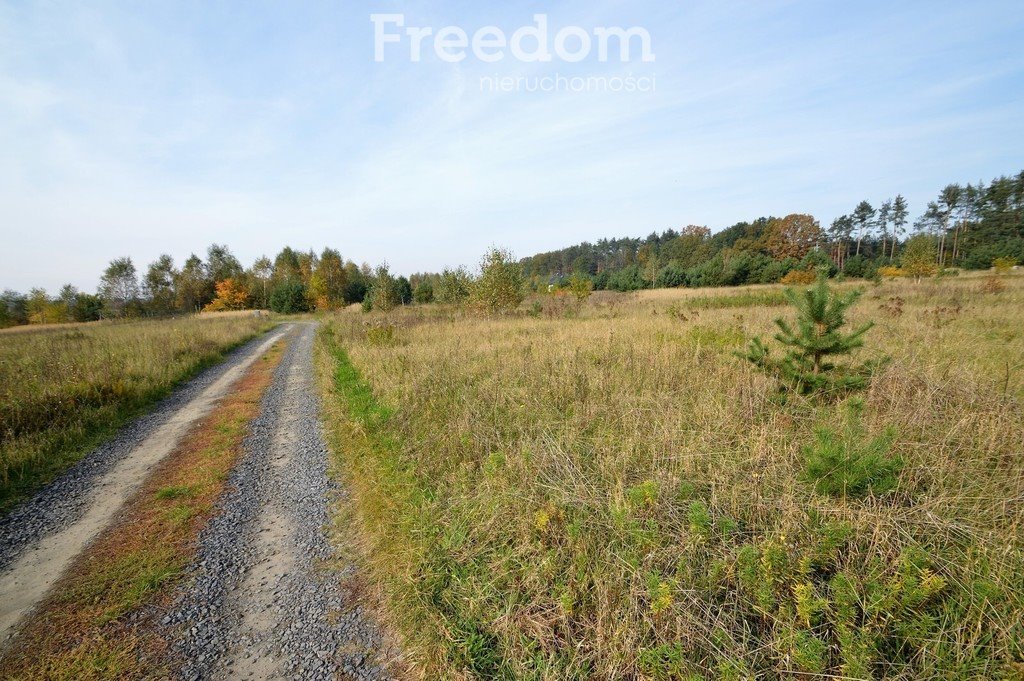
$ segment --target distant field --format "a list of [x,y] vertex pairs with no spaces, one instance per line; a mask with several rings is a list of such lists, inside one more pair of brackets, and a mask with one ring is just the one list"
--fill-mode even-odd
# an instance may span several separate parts
[[230,314],[155,321],[114,322],[26,327],[0,335],[0,513],[41,483],[54,477],[124,422],[167,393],[172,386],[219,359],[223,352],[268,328],[269,319]]
[[[514,318],[485,319],[443,307],[408,308],[386,315],[336,314],[321,336],[321,365],[331,386],[334,442],[347,472],[367,558],[392,620],[425,678],[796,678],[1020,678],[1024,665],[1024,278],[1003,278],[1004,292],[985,292],[980,276],[913,282],[903,280],[871,285],[853,311],[852,322],[877,321],[861,355],[893,358],[865,394],[860,426],[851,426],[850,405],[778,399],[774,382],[731,354],[755,334],[770,338],[773,317],[793,315],[778,304],[780,287],[596,294],[577,312],[570,301],[543,296]],[[808,482],[803,452],[824,426],[862,443],[891,434],[891,454],[904,461],[895,491],[860,498],[827,497]]]

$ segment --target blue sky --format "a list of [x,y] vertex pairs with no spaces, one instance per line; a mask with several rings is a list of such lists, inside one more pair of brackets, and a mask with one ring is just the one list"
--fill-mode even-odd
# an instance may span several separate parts
[[[489,244],[506,246],[520,256],[607,236],[640,235],[689,224],[706,224],[715,230],[760,215],[810,212],[825,224],[866,197],[874,203],[903,192],[916,216],[945,183],[983,180],[1024,169],[1024,2],[848,2],[751,0],[740,2],[506,2],[334,2],[0,2],[0,288],[46,286],[51,292],[67,281],[91,291],[110,258],[129,254],[140,269],[164,251],[180,262],[212,242],[227,243],[245,265],[288,244],[303,249],[331,245],[356,262],[387,260],[401,274],[475,262]],[[406,25],[475,29],[494,24],[509,33],[547,13],[551,27],[641,26],[650,32],[655,62],[532,63],[441,62],[428,49],[422,62],[410,63],[407,43],[386,46],[384,62],[374,62],[372,13],[403,13]],[[654,76],[655,92],[481,92],[480,77],[556,74]]]

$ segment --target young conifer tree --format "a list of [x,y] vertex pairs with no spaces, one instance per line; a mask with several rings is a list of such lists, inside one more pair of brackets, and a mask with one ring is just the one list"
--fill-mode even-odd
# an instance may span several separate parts
[[836,394],[864,388],[873,372],[879,365],[879,361],[869,361],[858,364],[839,364],[834,359],[848,355],[863,345],[863,337],[875,324],[870,322],[850,332],[844,332],[846,311],[859,299],[862,291],[856,290],[844,294],[831,290],[823,273],[814,287],[799,292],[793,289],[785,289],[785,295],[798,311],[795,326],[781,318],[774,320],[780,331],[774,337],[787,348],[785,355],[777,359],[771,356],[769,348],[757,337],[752,340],[746,352],[738,355],[777,377],[785,384],[803,394],[819,393]]

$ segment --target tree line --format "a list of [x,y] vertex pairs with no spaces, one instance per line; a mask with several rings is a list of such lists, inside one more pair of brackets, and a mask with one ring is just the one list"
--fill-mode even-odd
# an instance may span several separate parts
[[283,314],[333,310],[359,303],[365,312],[374,309],[386,312],[401,305],[437,302],[471,306],[486,312],[506,311],[519,305],[526,289],[521,266],[509,252],[495,247],[486,251],[477,273],[461,267],[437,273],[418,273],[409,277],[392,275],[386,262],[374,268],[343,259],[337,250],[325,247],[321,253],[297,251],[287,246],[272,260],[262,256],[246,269],[225,245],[213,244],[207,249],[205,261],[193,253],[179,269],[169,255],[161,255],[147,267],[141,277],[131,257],[114,258],[103,272],[96,294],[82,292],[69,284],[52,297],[43,288],[34,288],[26,295],[6,289],[0,299],[0,327],[34,323],[81,322],[115,318],[154,317],[210,311],[268,309]]
[[904,273],[902,266],[907,259],[911,276],[920,276],[922,259],[932,262],[936,269],[954,267],[982,269],[991,267],[996,260],[1024,262],[1024,171],[1016,175],[999,177],[986,184],[952,184],[942,189],[913,224],[909,223],[910,208],[901,194],[874,205],[865,199],[824,229],[810,214],[795,214],[780,218],[766,216],[750,222],[741,222],[713,234],[707,227],[692,225],[680,230],[671,229],[642,238],[600,239],[523,259],[524,272],[534,289],[565,283],[572,274],[588,276],[596,289],[626,291],[646,288],[720,286],[778,282],[792,273],[812,279],[816,267],[827,266],[833,274],[870,278],[886,267],[893,274]]
[[325,247],[320,253],[283,248],[272,260],[262,256],[246,269],[225,245],[211,244],[204,260],[193,254],[178,268],[169,254],[159,256],[141,274],[129,257],[114,258],[103,273],[95,295],[66,284],[54,297],[40,287],[25,294],[6,289],[0,298],[0,326],[247,309],[269,309],[283,313],[332,310],[353,304],[386,311],[398,305],[417,303],[469,303],[491,311],[517,304],[525,290],[548,291],[552,286],[565,287],[581,297],[592,289],[626,291],[648,288],[722,286],[761,283],[813,281],[819,271],[871,279],[881,274],[919,278],[953,266],[974,269],[1024,261],[1024,171],[1015,176],[999,177],[987,184],[947,185],[911,226],[907,202],[900,194],[875,206],[865,199],[824,230],[812,215],[798,214],[741,222],[713,234],[708,227],[692,225],[639,238],[604,239],[514,261],[509,252],[494,247],[484,255],[478,273],[461,268],[395,277],[384,263],[376,268],[343,259],[339,251]]
[[[53,297],[41,288],[33,288],[27,295],[7,289],[0,300],[0,326],[33,323],[52,323],[126,317],[161,316],[209,311],[267,309],[285,313],[335,309],[364,300],[376,277],[368,264],[357,265],[350,260],[344,260],[337,250],[325,247],[321,253],[297,251],[286,246],[274,258],[260,257],[248,268],[244,267],[226,245],[213,244],[207,249],[205,261],[193,253],[179,269],[170,255],[161,255],[140,272],[130,257],[114,258],[102,273],[96,294],[80,291],[68,283]],[[401,299],[411,301],[411,289],[406,279],[398,278]]]

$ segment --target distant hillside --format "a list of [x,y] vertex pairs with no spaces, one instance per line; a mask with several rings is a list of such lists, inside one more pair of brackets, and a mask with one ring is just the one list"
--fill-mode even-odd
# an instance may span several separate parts
[[678,231],[671,229],[642,238],[601,239],[523,258],[524,271],[535,287],[579,272],[592,278],[595,288],[625,291],[654,287],[713,286],[777,282],[795,269],[809,273],[822,265],[851,277],[874,277],[880,267],[900,267],[907,243],[915,242],[914,252],[931,258],[935,268],[958,267],[977,270],[991,267],[996,260],[1024,263],[1024,171],[1016,175],[996,178],[988,184],[946,185],[913,224],[908,222],[909,210],[906,200],[899,195],[876,206],[865,200],[857,204],[849,214],[838,217],[825,229],[811,215],[793,214],[783,218],[763,217],[750,222],[741,222],[713,234],[707,227],[691,225]]

